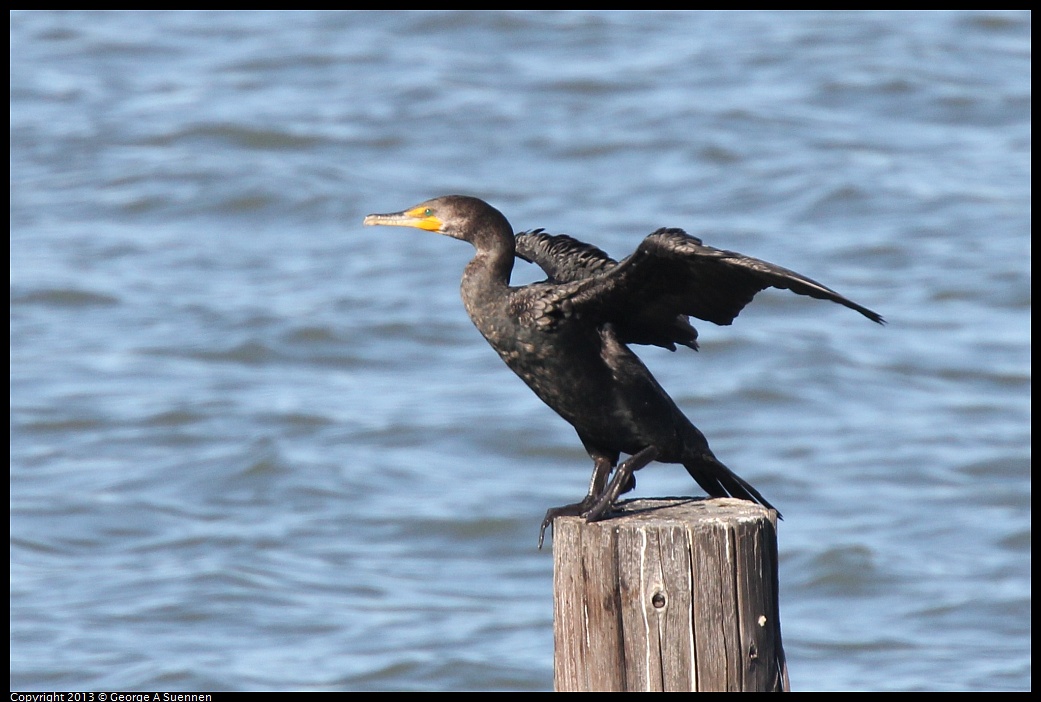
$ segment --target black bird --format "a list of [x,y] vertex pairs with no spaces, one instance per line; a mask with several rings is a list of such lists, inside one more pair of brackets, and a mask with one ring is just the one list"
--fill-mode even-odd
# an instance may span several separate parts
[[[881,324],[882,316],[793,271],[742,254],[711,248],[679,229],[662,228],[647,236],[634,253],[618,263],[599,249],[566,236],[550,236],[539,230],[515,235],[509,222],[499,211],[478,198],[452,195],[429,200],[400,213],[368,215],[364,224],[414,227],[470,242],[477,252],[462,274],[461,295],[470,319],[509,367],[550,407],[574,426],[594,465],[589,491],[581,502],[547,510],[538,542],[555,516],[572,513],[592,521],[602,518],[620,495],[636,486],[633,473],[654,460],[682,464],[709,496],[741,498],[776,509],[752,486],[714,457],[703,434],[689,421],[627,344],[652,344],[675,350],[677,344],[698,348],[689,316],[728,326],[759,291],[774,287],[842,304]],[[509,286],[516,256],[538,264],[549,276],[547,281],[519,287]],[[622,453],[630,457],[618,465]]]

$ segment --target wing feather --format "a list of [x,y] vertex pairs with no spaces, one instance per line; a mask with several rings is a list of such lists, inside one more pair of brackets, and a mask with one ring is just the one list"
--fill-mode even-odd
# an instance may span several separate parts
[[877,323],[885,323],[881,316],[814,280],[786,268],[734,252],[710,247],[679,229],[659,229],[645,238],[636,251],[607,273],[598,277],[576,292],[576,305],[601,308],[607,322],[612,314],[630,315],[633,310],[654,309],[660,314],[687,315],[722,325],[729,325],[758,292],[770,287],[789,290],[798,294],[835,302],[858,312]]

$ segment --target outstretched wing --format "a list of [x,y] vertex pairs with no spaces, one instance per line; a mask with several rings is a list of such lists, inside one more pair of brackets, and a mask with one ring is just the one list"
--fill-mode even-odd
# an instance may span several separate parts
[[659,229],[647,237],[635,252],[606,273],[591,279],[575,293],[572,302],[578,308],[596,309],[604,321],[614,321],[615,316],[623,318],[652,309],[659,318],[669,319],[668,315],[688,315],[721,325],[729,325],[758,292],[770,287],[790,290],[798,294],[835,302],[854,310],[877,323],[885,323],[880,315],[813,280],[783,267],[733,252],[710,247],[679,229]]
[[[552,282],[569,283],[595,278],[611,273],[620,264],[600,249],[566,235],[548,235],[542,228],[517,234],[515,238],[517,257],[540,266]],[[690,324],[687,316],[677,312],[669,305],[650,302],[645,307],[629,306],[626,313],[612,318],[618,338],[624,343],[657,345],[675,352],[677,343],[697,350],[697,332]]]
[[573,282],[601,274],[617,266],[617,261],[595,246],[585,243],[566,235],[549,235],[542,228],[519,233],[515,236],[516,256],[541,267],[552,282]]

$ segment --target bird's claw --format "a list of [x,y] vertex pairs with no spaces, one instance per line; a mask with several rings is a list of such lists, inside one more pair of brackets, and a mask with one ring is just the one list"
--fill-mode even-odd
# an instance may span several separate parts
[[594,501],[588,497],[581,502],[548,509],[542,522],[540,530],[538,545],[538,549],[541,550],[544,539],[544,535],[546,528],[551,526],[556,517],[561,516],[581,516],[590,521],[586,516],[590,512],[589,507]]

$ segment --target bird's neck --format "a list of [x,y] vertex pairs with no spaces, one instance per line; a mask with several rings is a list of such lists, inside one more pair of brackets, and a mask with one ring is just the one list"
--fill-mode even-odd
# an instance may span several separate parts
[[503,300],[508,289],[514,262],[514,239],[511,235],[507,237],[497,237],[482,241],[475,242],[476,254],[466,267],[462,278],[461,291],[464,303],[473,318],[477,308],[495,304]]
[[512,231],[489,227],[481,230],[473,240],[476,254],[466,268],[465,277],[472,277],[484,284],[508,286],[515,260],[515,240]]

